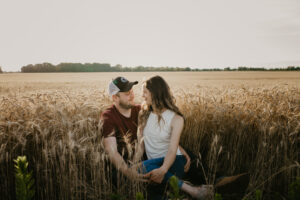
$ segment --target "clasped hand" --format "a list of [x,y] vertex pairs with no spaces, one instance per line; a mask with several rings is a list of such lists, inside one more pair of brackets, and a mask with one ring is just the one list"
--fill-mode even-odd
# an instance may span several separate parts
[[152,182],[160,184],[163,180],[164,176],[165,176],[166,172],[163,168],[158,168],[156,169],[155,169],[144,175],[144,177],[149,179],[150,182]]
[[140,174],[135,170],[137,169],[128,169],[125,174],[126,175],[130,178],[133,179],[143,182],[149,182],[148,177],[147,178],[144,174]]

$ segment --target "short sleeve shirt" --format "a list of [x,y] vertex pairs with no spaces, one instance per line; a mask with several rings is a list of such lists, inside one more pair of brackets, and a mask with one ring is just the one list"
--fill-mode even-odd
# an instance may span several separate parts
[[117,143],[118,152],[121,154],[126,161],[132,157],[134,152],[134,142],[136,141],[137,137],[138,115],[141,108],[140,105],[136,105],[131,108],[131,116],[128,118],[121,114],[113,104],[112,106],[104,111],[101,115],[101,119],[103,124],[102,127],[102,133],[103,137],[116,137]]

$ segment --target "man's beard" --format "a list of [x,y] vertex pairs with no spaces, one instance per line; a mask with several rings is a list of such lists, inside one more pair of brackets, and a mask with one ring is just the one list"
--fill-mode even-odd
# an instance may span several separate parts
[[120,100],[119,105],[120,107],[124,109],[130,109],[134,106],[133,105],[129,103],[129,104],[124,103],[121,101]]

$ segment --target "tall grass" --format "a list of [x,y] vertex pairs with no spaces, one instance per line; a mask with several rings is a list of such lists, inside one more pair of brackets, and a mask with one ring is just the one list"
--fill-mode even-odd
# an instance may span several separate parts
[[[112,193],[122,194],[128,199],[134,199],[137,192],[145,193],[145,186],[140,183],[121,178],[117,190],[113,190],[110,166],[105,164],[107,157],[104,152],[101,137],[101,125],[99,121],[100,114],[110,103],[105,93],[94,90],[80,91],[64,89],[56,91],[49,91],[34,93],[24,93],[2,96],[0,102],[0,199],[15,199],[14,165],[13,160],[19,155],[26,155],[35,179],[36,190],[35,199],[109,199]],[[181,143],[183,147],[192,151],[197,155],[201,153],[201,161],[209,166],[210,170],[206,172],[208,183],[213,183],[216,171],[220,171],[224,174],[229,175],[245,172],[249,172],[251,177],[248,189],[248,198],[254,197],[257,189],[264,191],[265,199],[271,198],[272,192],[279,191],[283,196],[287,194],[288,185],[300,176],[299,160],[300,108],[300,88],[281,85],[275,87],[255,88],[248,87],[202,88],[195,88],[192,93],[176,91],[177,102],[186,117],[185,129],[181,138]]]
[[295,87],[288,87],[283,85],[260,89],[256,88],[228,88],[224,90],[210,91],[211,96],[207,93],[188,95],[183,98],[185,103],[182,102],[182,109],[186,111],[185,114],[187,118],[184,132],[181,141],[184,147],[192,149],[194,153],[200,152],[202,162],[207,163],[209,170],[207,173],[208,182],[212,183],[215,179],[215,172],[217,171],[225,175],[231,175],[244,172],[250,172],[250,184],[248,188],[249,195],[259,189],[266,192],[265,198],[272,198],[273,193],[279,192],[282,194],[287,194],[288,186],[300,173],[299,157],[300,149],[300,89]]
[[[91,94],[87,96],[79,93],[75,94],[50,93],[11,98],[4,98],[0,100],[0,157],[0,189],[1,199],[14,199],[14,192],[13,165],[12,160],[19,155],[26,155],[33,169],[36,182],[36,199],[107,199],[111,193],[115,192],[112,189],[110,168],[105,165],[106,156],[103,151],[101,140],[99,121],[99,116],[101,112],[101,102],[105,102],[105,99],[97,99]],[[121,182],[117,192],[126,194],[130,197],[135,195],[135,191],[139,191],[139,184],[125,184]],[[94,100],[94,103],[89,103],[88,97]]]

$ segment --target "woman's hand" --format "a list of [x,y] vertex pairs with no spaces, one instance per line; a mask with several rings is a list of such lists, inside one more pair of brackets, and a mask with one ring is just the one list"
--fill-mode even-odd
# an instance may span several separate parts
[[157,168],[159,169],[155,169],[148,173],[144,175],[145,178],[149,178],[150,180],[151,181],[159,184],[163,181],[164,175],[165,177],[166,171],[162,168]]

